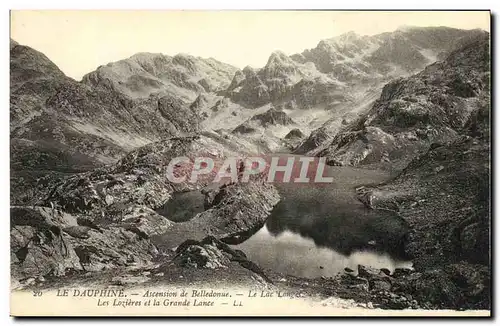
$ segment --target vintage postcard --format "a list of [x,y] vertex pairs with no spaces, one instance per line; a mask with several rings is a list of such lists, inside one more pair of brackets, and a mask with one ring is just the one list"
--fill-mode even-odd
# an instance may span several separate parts
[[11,11],[10,66],[10,226],[11,316],[490,316],[491,302],[490,212],[491,12],[480,11]]

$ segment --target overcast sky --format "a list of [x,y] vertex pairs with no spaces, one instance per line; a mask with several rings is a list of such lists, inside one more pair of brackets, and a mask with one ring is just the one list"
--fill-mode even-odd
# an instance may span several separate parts
[[364,35],[371,35],[394,30],[402,25],[425,26],[447,26],[468,29],[479,28],[489,31],[489,12],[346,12],[324,11],[179,11],[11,11],[11,37],[21,44],[30,46],[44,53],[67,75],[78,80],[85,74],[96,69],[100,65],[126,58],[138,52],[158,52],[170,55],[185,53],[203,57],[212,57],[242,68],[247,65],[263,67],[272,51],[280,50],[290,55],[316,46],[321,39],[330,38],[349,31]]

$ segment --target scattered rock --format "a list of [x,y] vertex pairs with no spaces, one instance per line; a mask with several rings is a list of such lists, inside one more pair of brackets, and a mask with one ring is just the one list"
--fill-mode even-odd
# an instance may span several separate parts
[[391,272],[386,268],[381,268],[380,271],[386,275],[390,276],[391,274]]
[[232,262],[237,262],[241,266],[255,273],[261,277],[267,282],[272,283],[272,281],[266,276],[261,268],[256,264],[248,260],[238,252],[234,250],[224,243],[212,236],[208,236],[201,241],[191,240],[187,240],[177,247],[175,256],[172,260],[177,266],[188,268],[202,268],[211,269],[228,268]]
[[89,232],[92,228],[85,226],[71,226],[63,229],[63,231],[73,237],[81,239],[87,239],[90,237]]
[[306,137],[305,136],[300,129],[296,128],[294,129],[292,129],[285,137],[285,139],[300,138]]

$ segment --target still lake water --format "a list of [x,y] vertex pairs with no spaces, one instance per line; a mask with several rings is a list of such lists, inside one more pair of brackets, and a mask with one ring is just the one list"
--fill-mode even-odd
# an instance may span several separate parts
[[282,273],[311,278],[323,276],[333,276],[348,267],[356,270],[358,264],[393,270],[399,267],[411,267],[411,263],[404,253],[405,236],[409,230],[407,223],[393,212],[367,209],[355,196],[355,188],[360,185],[379,183],[387,180],[389,176],[386,172],[346,167],[338,167],[328,166],[324,175],[334,177],[334,183],[319,186],[290,184],[276,184],[282,199],[275,207],[266,223],[260,230],[243,242],[233,247],[243,250],[249,258],[264,268],[268,268]]
[[348,267],[355,270],[359,264],[376,268],[387,268],[392,272],[395,268],[402,267],[409,268],[413,264],[409,261],[392,258],[388,253],[382,253],[375,251],[366,250],[354,251],[351,254],[345,255],[330,248],[317,246],[313,240],[296,233],[287,230],[276,236],[270,233],[266,226],[265,226],[242,244],[233,247],[244,251],[249,259],[259,264],[262,268],[271,269],[277,272],[307,278],[314,278],[323,276],[332,277],[339,273],[343,272],[344,268]]
[[[387,172],[349,167],[326,166],[324,176],[334,177],[333,183],[318,185],[310,184],[276,183],[281,199],[262,228],[253,234],[248,234],[232,243],[234,248],[243,250],[251,260],[264,268],[272,269],[281,273],[310,278],[325,276],[333,276],[348,267],[355,270],[358,264],[393,270],[398,267],[411,267],[410,259],[404,254],[405,235],[410,231],[407,223],[391,211],[367,209],[356,197],[355,188],[360,185],[378,184],[390,179]],[[187,221],[204,210],[203,203],[204,196],[199,190],[185,193],[177,193],[157,212],[175,222]]]

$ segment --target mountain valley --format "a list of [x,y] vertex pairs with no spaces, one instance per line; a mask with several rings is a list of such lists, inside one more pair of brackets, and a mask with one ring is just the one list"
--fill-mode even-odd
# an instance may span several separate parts
[[[10,40],[11,271],[18,288],[50,287],[59,282],[72,282],[80,275],[87,275],[94,282],[98,275],[115,283],[115,270],[125,277],[142,277],[153,284],[165,281],[184,283],[179,277],[188,274],[199,282],[203,279],[278,287],[283,290],[299,288],[315,295],[352,299],[386,309],[420,308],[429,309],[490,309],[490,147],[491,77],[490,34],[481,30],[463,30],[445,27],[404,27],[392,32],[369,36],[358,35],[352,32],[320,41],[316,47],[290,56],[280,51],[273,52],[263,68],[238,68],[215,60],[180,54],[173,56],[144,52],[101,66],[78,81],[66,76],[49,58],[34,49]],[[171,158],[182,156],[193,157],[207,155],[214,158],[281,155],[325,156],[329,173],[340,176],[333,187],[307,191],[275,185],[257,176],[247,183],[215,184],[206,181],[173,183],[165,178]],[[391,257],[392,271],[383,266],[352,266],[356,271],[325,275],[327,261],[317,261],[322,276],[312,278],[260,266],[244,243],[264,230],[274,237],[288,231],[321,249],[330,248],[341,261],[358,252]],[[176,221],[171,210],[183,219]]]

